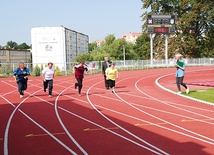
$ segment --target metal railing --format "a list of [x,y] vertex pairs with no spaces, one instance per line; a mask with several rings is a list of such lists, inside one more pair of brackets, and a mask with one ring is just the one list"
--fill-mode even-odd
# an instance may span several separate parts
[[[122,71],[129,70],[141,70],[145,69],[158,68],[173,67],[175,63],[175,59],[169,59],[167,64],[165,60],[153,60],[152,64],[150,60],[126,60],[125,63],[121,60],[117,60],[113,61],[116,65],[117,70],[124,70]],[[214,58],[196,58],[192,59],[184,59],[186,66],[207,66],[214,65]],[[72,75],[72,69],[76,62],[72,62],[74,63],[64,64],[54,64],[56,75]],[[20,65],[17,63],[0,63],[0,77],[8,76],[12,76],[13,70],[17,68]],[[41,74],[42,69],[48,65],[46,64],[41,64],[25,63],[25,65],[30,71],[32,76],[40,76]],[[96,74],[101,72],[102,66],[102,62],[98,61],[94,61],[90,62],[86,62],[86,63],[91,71],[90,74]],[[61,68],[57,66],[62,66],[63,65],[66,67]]]

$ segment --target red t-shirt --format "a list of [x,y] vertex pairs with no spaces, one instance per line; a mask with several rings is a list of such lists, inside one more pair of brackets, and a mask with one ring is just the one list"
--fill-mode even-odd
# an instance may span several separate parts
[[83,79],[84,77],[84,72],[85,70],[88,71],[88,68],[85,66],[76,65],[74,66],[75,70],[75,78]]

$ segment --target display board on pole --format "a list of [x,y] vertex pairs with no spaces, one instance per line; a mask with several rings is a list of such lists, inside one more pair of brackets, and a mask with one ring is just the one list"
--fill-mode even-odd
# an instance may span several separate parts
[[150,45],[151,57],[150,55],[151,61],[151,65],[153,65],[153,46],[153,42],[152,37],[151,39],[152,34],[165,34],[165,57],[166,65],[168,65],[168,34],[174,33],[176,30],[175,19],[175,15],[147,15],[147,31],[150,35]]

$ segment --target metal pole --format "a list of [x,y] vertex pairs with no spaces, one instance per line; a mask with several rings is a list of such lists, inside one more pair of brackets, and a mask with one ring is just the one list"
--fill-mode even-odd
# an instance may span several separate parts
[[123,44],[123,54],[124,64],[124,68],[125,66],[125,46]]
[[165,61],[167,68],[168,66],[168,34],[166,34],[165,37]]
[[153,65],[153,40],[151,32],[150,34],[150,60],[151,68]]

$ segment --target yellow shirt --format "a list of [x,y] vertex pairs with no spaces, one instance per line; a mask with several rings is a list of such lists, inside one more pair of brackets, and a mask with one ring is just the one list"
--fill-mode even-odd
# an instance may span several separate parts
[[105,72],[106,73],[107,79],[111,80],[115,80],[117,76],[118,72],[117,69],[114,68],[113,70],[110,66],[110,68],[107,68]]

